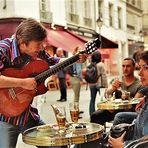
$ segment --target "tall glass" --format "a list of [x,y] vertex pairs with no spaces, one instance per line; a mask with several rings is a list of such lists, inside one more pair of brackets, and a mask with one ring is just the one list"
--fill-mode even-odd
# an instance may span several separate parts
[[59,132],[61,132],[65,131],[66,119],[66,114],[65,107],[58,107],[59,111],[60,112],[56,115],[57,121],[59,128]]
[[72,122],[77,123],[78,123],[79,113],[79,103],[77,102],[72,102],[74,103],[70,103],[69,106],[71,118]]

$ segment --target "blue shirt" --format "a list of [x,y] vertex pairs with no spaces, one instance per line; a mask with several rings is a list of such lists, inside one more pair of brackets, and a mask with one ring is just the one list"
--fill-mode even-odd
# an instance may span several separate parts
[[[147,92],[148,88],[147,86],[146,88],[144,88],[140,90],[142,94],[146,97],[145,99],[145,103],[142,108],[140,112],[134,122],[135,122],[134,131],[133,137],[132,140],[136,140],[143,137],[143,136],[148,135],[148,90]],[[125,142],[126,144],[130,142],[131,141],[127,141]]]
[[82,64],[80,63],[77,63],[73,64],[73,74],[77,75],[78,79],[79,77],[81,81],[82,79]]

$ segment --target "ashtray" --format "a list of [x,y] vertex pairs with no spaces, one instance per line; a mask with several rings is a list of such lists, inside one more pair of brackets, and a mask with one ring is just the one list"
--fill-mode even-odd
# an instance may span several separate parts
[[86,124],[82,123],[78,123],[75,127],[74,125],[73,134],[82,134],[87,132],[87,128]]
[[75,128],[76,129],[86,129],[86,125],[84,123],[80,123],[76,125]]

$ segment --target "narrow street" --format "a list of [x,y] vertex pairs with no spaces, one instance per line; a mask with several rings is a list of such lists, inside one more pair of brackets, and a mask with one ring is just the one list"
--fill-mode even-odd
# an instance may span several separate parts
[[[69,108],[69,103],[73,101],[73,93],[72,89],[68,89],[67,92],[68,97],[66,98],[68,99],[67,102],[59,102],[55,101],[58,100],[60,96],[60,92],[58,90],[56,91],[51,91],[47,92],[44,96],[40,97],[34,99],[34,104],[38,106],[37,107],[39,110],[41,117],[44,121],[47,124],[52,123],[56,123],[56,121],[55,116],[52,109],[50,105],[53,104],[57,105],[58,106],[65,106],[66,108],[66,117],[68,121],[71,121],[70,117]],[[89,116],[89,106],[90,94],[89,90],[90,89],[86,90],[86,85],[84,85],[81,87],[80,102],[80,110],[84,111],[84,114],[80,115],[82,116],[82,119],[79,119],[80,122],[85,121],[85,122],[89,122],[90,121]],[[19,139],[16,148],[34,148],[34,146],[28,145],[23,142],[22,143],[22,138],[20,134]],[[96,103],[98,102],[99,96],[98,94],[97,98]]]
[[[53,91],[48,91],[45,95],[35,98],[33,103],[38,109],[41,117],[43,121],[47,124],[51,123],[56,123],[56,121],[54,113],[52,108],[51,105],[52,104],[59,106],[65,106],[66,110],[66,117],[69,122],[71,122],[71,120],[69,110],[69,103],[73,101],[73,91],[70,87],[68,90],[67,88],[67,99],[69,99],[65,102],[58,102],[56,101],[60,98],[60,94],[59,90]],[[90,93],[89,86],[87,90],[86,87],[86,85],[82,85],[81,89],[80,98],[80,110],[84,111],[84,114],[81,114],[82,118],[83,119],[79,119],[79,122],[89,122],[90,120],[89,113],[89,109]],[[35,146],[28,145],[23,142],[22,143],[22,138],[20,134],[19,139],[16,148],[34,148]],[[96,104],[100,101],[98,100],[102,98],[101,97],[104,91],[104,89],[101,89],[101,95],[100,97],[98,93],[96,99]],[[112,78],[112,76],[108,76],[108,81],[109,83]]]

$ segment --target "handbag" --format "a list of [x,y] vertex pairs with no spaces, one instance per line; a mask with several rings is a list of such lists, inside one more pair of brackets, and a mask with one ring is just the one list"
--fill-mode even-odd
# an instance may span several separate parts
[[131,124],[121,123],[123,124],[119,124],[111,127],[110,133],[111,137],[116,138],[120,137],[124,132],[126,132],[124,137],[124,141],[129,140],[131,140],[133,136],[134,130],[134,124],[135,123]]

